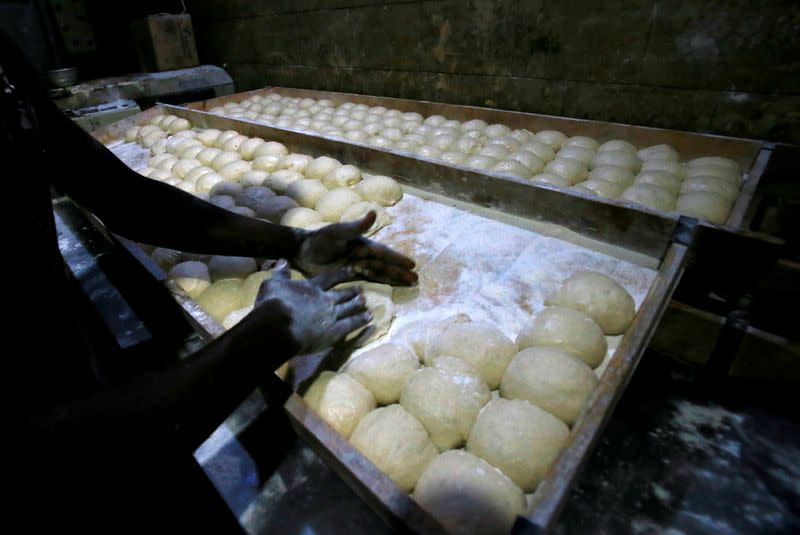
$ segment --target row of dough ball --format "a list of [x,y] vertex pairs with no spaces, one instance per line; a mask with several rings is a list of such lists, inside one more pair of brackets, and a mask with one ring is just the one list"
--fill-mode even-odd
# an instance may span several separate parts
[[[374,232],[390,223],[390,218],[381,207],[396,203],[402,196],[402,191],[396,181],[388,177],[376,175],[363,175],[358,168],[328,157],[313,158],[303,154],[290,154],[283,144],[240,136],[234,131],[205,130],[192,137],[186,134],[165,139],[160,151],[156,146],[148,167],[140,172],[145,176],[163,181],[184,190],[214,202],[214,194],[233,196],[240,194],[236,189],[237,185],[251,186],[246,193],[253,193],[252,187],[261,185],[270,186],[256,195],[249,195],[253,202],[243,203],[244,209],[233,210],[245,215],[254,215],[291,226],[310,229],[318,228],[327,222],[352,221],[360,218],[370,211],[375,211],[379,216],[369,232]],[[257,197],[263,206],[252,206]],[[286,196],[272,196],[275,191]]]
[[[207,258],[195,255],[184,255],[177,251],[157,248],[151,255],[156,262],[168,271],[168,279],[173,281],[211,316],[229,330],[252,311],[261,284],[273,275],[272,260],[264,261],[259,269],[257,259],[246,257],[214,256]],[[358,341],[361,346],[387,333],[394,316],[391,286],[374,283],[349,283],[338,286],[342,288],[357,284],[362,288],[366,307],[373,316],[372,324],[374,328],[370,336]],[[291,277],[296,280],[305,278],[301,272],[291,269]],[[360,331],[351,335],[351,339],[357,337]],[[193,260],[179,261],[187,256]]]
[[[567,279],[548,300],[548,306],[523,328],[514,344],[492,325],[472,321],[464,314],[439,322],[418,321],[404,326],[390,342],[365,351],[346,364],[341,373],[325,372],[315,381],[304,396],[310,406],[403,489],[414,492],[414,498],[448,527],[464,533],[505,533],[525,505],[524,492],[533,492],[566,442],[569,429],[585,406],[598,381],[592,369],[602,362],[608,349],[604,333],[619,334],[627,330],[635,311],[632,297],[616,281],[598,273],[579,273]],[[487,522],[465,523],[465,515],[491,519]],[[493,399],[489,388],[499,388],[500,397]],[[478,492],[477,496],[461,495],[466,492]],[[452,451],[464,445],[467,451]]]
[[[662,144],[639,149],[624,140],[611,140],[601,144],[588,136],[569,137],[555,130],[546,130],[533,134],[525,129],[512,130],[501,124],[490,125],[479,119],[463,123],[435,115],[424,119],[421,114],[345,102],[336,109],[330,101],[284,97],[274,93],[263,97],[253,96],[238,104],[230,103],[211,112],[257,120],[278,126],[334,136],[379,147],[407,151],[454,165],[539,181],[607,198],[618,198],[662,211],[675,211],[721,224],[725,222],[739,190],[742,175],[737,163],[727,158],[705,157],[689,161],[686,166],[679,163],[679,154],[672,146]],[[587,179],[590,170],[611,166],[636,172],[641,169],[669,173],[673,177],[655,178],[648,172],[623,188],[602,178]],[[644,164],[654,161],[675,162],[675,168],[651,163],[650,170]],[[688,175],[689,183],[682,187],[680,181]]]

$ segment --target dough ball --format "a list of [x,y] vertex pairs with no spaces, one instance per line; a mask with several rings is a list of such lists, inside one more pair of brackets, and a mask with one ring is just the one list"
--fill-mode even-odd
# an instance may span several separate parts
[[194,159],[186,159],[184,160],[180,160],[175,164],[171,170],[172,174],[180,178],[185,179],[186,175],[193,169],[197,167],[201,167],[201,163]]
[[255,212],[247,207],[240,206],[236,206],[228,210],[232,212],[242,216],[254,218],[255,216]]
[[347,208],[356,203],[361,202],[361,197],[354,191],[348,188],[340,187],[331,190],[323,195],[319,200],[315,206],[316,211],[318,211],[326,221],[335,222],[339,222],[343,214]]
[[222,324],[225,329],[229,330],[232,328],[248,315],[253,310],[253,306],[247,306],[240,309],[234,311],[230,313],[223,319]]
[[465,166],[473,169],[484,170],[488,170],[494,167],[498,162],[498,160],[489,156],[481,155],[474,155],[467,159],[464,163]]
[[221,168],[218,172],[225,180],[232,181],[238,181],[243,175],[251,170],[251,163],[242,160],[238,160],[228,164]]
[[453,148],[458,151],[467,154],[471,154],[481,148],[481,144],[478,140],[468,137],[463,137],[456,140],[453,145]]
[[369,212],[374,211],[376,214],[376,219],[372,226],[366,231],[365,235],[371,235],[391,223],[391,218],[378,203],[367,201],[362,201],[351,205],[344,210],[340,219],[340,222],[344,223],[363,219]]
[[564,159],[570,159],[578,161],[587,166],[592,162],[596,155],[595,151],[581,146],[573,146],[569,147],[564,147],[557,153],[557,158]]
[[251,138],[243,135],[237,135],[227,140],[220,148],[224,151],[230,151],[239,152],[240,147]]
[[206,148],[202,144],[197,144],[191,146],[184,150],[180,154],[181,159],[196,159],[196,156]]
[[[474,422],[481,408],[490,401],[491,395],[488,386],[477,377],[460,374],[451,374],[435,368],[421,368],[408,378],[400,394],[400,404],[421,422],[440,451],[459,447],[465,443]],[[470,378],[469,382],[461,381]]]
[[312,209],[304,207],[299,207],[288,210],[282,217],[280,221],[281,225],[304,229],[314,223],[322,222],[322,217],[319,213]]
[[164,179],[164,183],[174,187],[176,187],[182,183],[181,179],[178,178],[171,175],[170,176],[169,178]]
[[[183,139],[178,144],[174,146],[174,154],[181,159],[193,158],[194,155],[206,148],[195,139],[184,139],[173,136],[174,139]],[[190,150],[196,150],[191,156],[186,153]]]
[[604,181],[606,180],[593,180],[591,179],[580,183],[572,188],[581,188],[595,195],[606,198],[618,198],[625,188],[625,185]]
[[140,127],[137,133],[137,142],[141,143],[145,136],[151,133],[161,131],[160,127],[153,125],[147,125]]
[[154,180],[162,181],[166,181],[171,178],[173,178],[169,172],[159,169],[155,169],[147,176]]
[[194,184],[190,182],[186,181],[181,181],[180,183],[176,185],[177,188],[188,193],[192,194],[196,192],[196,188]]
[[234,195],[237,204],[247,207],[255,211],[257,206],[259,206],[265,200],[275,197],[274,192],[268,188],[261,186],[252,186],[243,189]]
[[259,218],[266,219],[274,223],[279,223],[284,214],[290,209],[298,207],[297,203],[291,198],[284,196],[273,196],[259,202],[255,207],[251,207]]
[[510,128],[502,124],[492,124],[483,129],[483,131],[488,137],[493,138],[497,138],[501,137],[508,136],[511,132]]
[[708,191],[696,191],[682,194],[677,200],[676,205],[676,211],[682,214],[707,220],[718,225],[725,225],[732,206],[731,201],[719,194]]
[[266,179],[269,175],[266,171],[258,170],[252,170],[252,169],[242,174],[238,179],[240,183],[245,186],[259,186],[263,184]]
[[453,151],[452,150],[444,152],[440,155],[440,159],[444,162],[450,165],[458,165],[462,164],[466,161],[467,157],[465,153],[458,151]]
[[344,138],[348,140],[358,142],[360,143],[366,141],[368,136],[365,132],[358,130],[350,131],[344,134]]
[[250,257],[224,256],[212,256],[208,265],[212,280],[217,281],[233,278],[242,279],[255,272],[258,268],[256,260]]
[[164,132],[159,130],[147,134],[141,139],[141,143],[144,147],[149,148],[156,144],[156,142],[165,138],[167,134]]
[[689,167],[687,170],[687,178],[694,178],[700,176],[710,176],[727,180],[738,187],[741,182],[741,175],[738,173],[728,168],[712,165],[705,165],[707,166]]
[[605,334],[610,335],[623,334],[629,327],[635,315],[635,301],[623,286],[613,279],[603,274],[594,272],[578,272],[565,280],[557,291],[545,299],[545,305],[564,307],[584,312],[598,324]]
[[590,173],[589,178],[593,180],[601,180],[625,186],[632,184],[634,180],[634,173],[629,169],[611,165],[595,167]]
[[260,290],[262,283],[271,276],[271,272],[266,270],[262,271],[257,271],[249,275],[244,281],[242,285],[242,301],[245,306],[253,306]]
[[423,124],[428,126],[435,127],[439,127],[448,120],[440,115],[432,115],[424,119]]
[[542,161],[546,163],[555,159],[556,153],[550,146],[534,138],[534,139],[522,145],[519,150],[522,151],[530,152],[539,157]]
[[539,173],[545,168],[546,162],[531,152],[521,150],[508,156],[507,160],[515,160],[526,166],[530,171],[533,174]]
[[163,157],[156,157],[151,160],[151,164],[156,160],[159,162],[154,166],[158,169],[171,173],[172,168],[178,161],[174,156],[164,154]]
[[181,252],[173,249],[163,248],[155,248],[151,254],[151,259],[163,269],[167,272],[181,260]]
[[201,143],[207,147],[211,147],[217,138],[221,133],[221,131],[216,129],[205,129],[198,134],[197,138]]
[[343,165],[331,170],[322,180],[323,185],[330,189],[352,186],[360,181],[362,177],[361,172],[357,167],[350,165]]
[[536,175],[531,178],[532,181],[537,182],[543,183],[559,187],[566,188],[571,186],[571,181],[559,175],[552,173],[541,173]]
[[677,195],[681,187],[681,180],[673,175],[664,171],[654,171],[643,171],[638,174],[635,179],[635,184],[651,184],[659,187],[669,192],[673,195]]
[[438,451],[422,424],[403,407],[396,404],[374,410],[363,418],[350,436],[350,443],[397,484],[404,492],[409,492],[413,489],[424,469],[437,456]]
[[210,197],[209,202],[219,207],[226,209],[230,209],[236,206],[235,200],[231,196],[225,195],[214,195]]
[[734,203],[739,194],[739,190],[737,186],[733,185],[729,181],[715,177],[708,177],[698,176],[700,177],[687,178],[681,185],[681,194],[697,192],[705,192],[714,193],[724,198],[730,203]]
[[514,138],[509,136],[501,136],[503,137],[489,138],[487,145],[492,146],[498,146],[506,150],[509,154],[519,150],[521,143]]
[[474,119],[465,122],[461,127],[465,130],[478,130],[482,131],[486,129],[488,125],[485,120],[478,119]]
[[313,208],[319,200],[328,190],[319,179],[303,179],[292,182],[285,190],[285,194],[293,199],[302,207]]
[[425,158],[433,160],[437,159],[441,153],[441,150],[435,147],[428,145],[423,145],[418,152],[419,155]]
[[624,140],[615,139],[605,142],[597,148],[598,152],[608,152],[617,151],[626,152],[633,155],[637,155],[637,150],[634,145]]
[[587,179],[590,172],[585,165],[577,160],[557,158],[548,163],[545,167],[543,171],[561,176],[569,181],[571,186]]
[[254,159],[264,156],[284,156],[289,154],[287,147],[281,143],[273,141],[268,141],[263,144],[258,146],[254,151],[252,155]]
[[641,166],[641,162],[634,152],[633,153],[622,150],[609,150],[599,152],[594,158],[589,166],[592,168],[610,165],[621,167],[634,171],[638,171]]
[[[340,289],[355,286],[360,287],[365,301],[365,306],[372,316],[371,325],[373,329],[370,335],[358,340],[357,346],[363,346],[383,336],[388,332],[395,317],[394,303],[392,299],[393,291],[391,286],[384,284],[358,281],[338,285],[336,289]],[[367,327],[351,332],[346,338],[347,342],[359,337]]]
[[242,282],[240,279],[227,279],[215,282],[210,285],[200,294],[196,300],[201,307],[219,322],[222,322],[230,313],[243,307]]
[[679,154],[671,145],[661,144],[644,148],[638,151],[637,156],[642,160],[649,160],[654,159],[678,161],[679,159]]
[[685,166],[679,162],[670,160],[656,159],[652,159],[646,160],[642,163],[641,171],[664,171],[672,174],[681,179],[685,178],[687,174]]
[[283,193],[293,183],[300,180],[303,180],[303,175],[298,171],[287,169],[283,169],[275,171],[264,180],[263,184],[278,193]]
[[509,151],[504,148],[500,146],[494,145],[487,145],[482,148],[478,151],[478,155],[491,157],[497,160],[503,160],[509,155]]
[[538,346],[555,348],[571,354],[579,358],[592,368],[599,366],[605,358],[607,350],[607,343],[602,328],[590,317],[581,311],[562,307],[546,307],[543,311],[539,312],[534,319],[523,327],[516,341],[517,348],[521,350],[529,347]]
[[364,200],[375,202],[384,206],[393,205],[401,199],[403,194],[400,185],[393,179],[387,176],[377,175],[364,175],[362,181],[354,186],[353,190],[361,196]]
[[206,173],[201,176],[200,177],[195,184],[197,191],[207,193],[211,191],[213,187],[220,183],[225,181],[218,173],[210,172],[211,173]]
[[134,142],[137,140],[137,136],[140,128],[141,127],[135,126],[126,130],[124,137],[125,142]]
[[313,160],[311,156],[293,153],[283,157],[278,166],[279,169],[288,169],[302,174],[304,171]]
[[741,175],[741,170],[739,164],[732,159],[721,157],[700,157],[688,161],[687,166],[689,169],[710,166],[715,166],[728,169],[736,175]]
[[493,171],[502,175],[506,175],[521,178],[530,178],[533,174],[530,169],[521,163],[515,160],[502,160],[495,165],[492,169]]
[[169,133],[174,134],[178,132],[191,129],[191,123],[187,119],[181,118],[177,118],[169,124],[167,129]]
[[543,130],[534,135],[534,140],[535,140],[545,144],[554,151],[558,151],[567,138],[563,133],[553,130]]
[[223,146],[228,140],[240,135],[239,133],[233,130],[228,130],[219,134],[213,142],[212,146],[221,150]]
[[521,489],[503,474],[481,459],[464,451],[455,450],[442,453],[431,461],[418,480],[413,496],[414,500],[442,524],[448,533],[456,535],[505,535],[510,533],[518,515],[523,515],[527,508],[527,502]]
[[599,380],[588,365],[573,355],[559,349],[544,347],[531,347],[521,351],[510,363],[500,387],[501,396],[507,399],[523,399],[550,413],[569,425],[574,424],[588,401]]
[[[427,319],[414,321],[410,322],[399,329],[393,339],[400,340],[407,344],[415,353],[420,359],[425,360],[428,350],[429,344],[438,337],[447,326],[452,323],[462,323],[471,321],[468,315],[464,314],[458,314],[439,321],[431,321]],[[436,359],[432,358],[425,361],[431,365]]]
[[651,184],[634,184],[626,189],[623,193],[620,198],[629,201],[643,205],[656,210],[668,211],[672,210],[675,204],[675,197],[668,191],[658,186]]
[[238,152],[230,151],[222,151],[211,161],[209,166],[216,171],[219,172],[222,168],[231,163],[241,161],[241,159]]
[[372,394],[358,382],[347,374],[336,374],[326,370],[312,383],[304,396],[306,403],[340,434],[346,438],[350,437],[361,421],[376,408],[376,403]]
[[344,371],[355,379],[371,392],[380,405],[388,405],[398,401],[405,382],[420,366],[417,356],[410,348],[398,344],[388,343],[373,348],[359,355],[349,362]]
[[218,155],[223,152],[219,149],[211,147],[199,151],[195,157],[203,166],[211,167],[211,163]]
[[251,138],[245,141],[239,146],[238,151],[241,157],[246,160],[253,160],[255,151],[266,142],[263,139],[255,137],[257,138]]
[[474,425],[466,447],[466,451],[481,458],[501,471],[525,492],[533,492],[544,477],[548,469],[565,445],[569,434],[569,428],[555,416],[525,400],[510,400],[499,398],[490,402],[480,413]]
[[585,136],[573,136],[564,141],[561,147],[562,150],[572,147],[577,147],[587,149],[593,153],[598,151],[599,147],[599,143],[595,139]]
[[333,158],[322,156],[313,160],[304,171],[305,176],[310,179],[316,179],[321,181],[332,171],[337,168],[342,166],[341,162]]
[[432,340],[424,357],[426,365],[430,365],[437,357],[446,355],[460,358],[473,365],[491,389],[497,388],[507,365],[516,353],[516,347],[501,331],[492,325],[481,322],[468,322],[466,323],[450,323],[436,339]]

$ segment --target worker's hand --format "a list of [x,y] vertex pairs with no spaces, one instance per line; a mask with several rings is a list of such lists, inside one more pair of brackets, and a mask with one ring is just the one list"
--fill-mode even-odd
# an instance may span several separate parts
[[332,224],[316,231],[308,232],[303,239],[299,254],[295,261],[301,269],[313,274],[318,273],[327,268],[339,266],[351,267],[358,277],[377,282],[395,285],[411,285],[417,282],[418,276],[413,270],[415,263],[409,258],[389,248],[362,236],[374,223],[376,216],[375,212],[370,212],[362,220],[349,223]]
[[280,260],[276,266],[273,276],[262,283],[256,301],[255,314],[262,304],[269,303],[282,308],[290,318],[290,332],[293,339],[300,347],[300,354],[313,353],[330,347],[341,341],[349,334],[355,330],[365,326],[373,318],[365,307],[365,300],[359,288],[354,287],[338,290],[331,289],[338,284],[355,279],[352,269],[348,268],[332,269],[307,280],[291,280],[289,265],[285,260]]

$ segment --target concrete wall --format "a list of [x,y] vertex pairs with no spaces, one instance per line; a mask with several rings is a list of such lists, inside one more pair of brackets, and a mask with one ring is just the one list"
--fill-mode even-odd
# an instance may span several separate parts
[[767,139],[800,142],[800,3],[795,0],[393,0],[186,0],[194,20],[201,60],[226,66],[240,90],[277,85],[440,101]]

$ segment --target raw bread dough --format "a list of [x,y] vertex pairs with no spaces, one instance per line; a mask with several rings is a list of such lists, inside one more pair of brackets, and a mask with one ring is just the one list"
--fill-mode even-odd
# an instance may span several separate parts
[[726,180],[738,187],[741,182],[741,176],[739,173],[732,170],[730,168],[712,165],[704,165],[706,166],[689,167],[687,170],[687,178],[694,178],[700,176],[710,176]]
[[643,205],[656,210],[669,211],[673,209],[675,202],[675,197],[668,191],[658,186],[651,184],[634,184],[626,189],[619,198]]
[[527,507],[526,499],[521,489],[502,473],[481,459],[465,451],[455,450],[442,453],[431,462],[420,477],[413,494],[415,501],[441,523],[449,533],[456,535],[504,535],[509,534],[518,515],[523,515]]
[[601,197],[610,198],[618,198],[625,188],[624,185],[602,180],[590,179],[573,186],[573,189],[580,188],[590,193]]
[[635,315],[635,303],[633,299],[623,286],[613,279],[603,274],[594,272],[578,272],[565,280],[557,291],[545,299],[545,305],[564,307],[582,311],[592,318],[601,328],[605,334],[610,335],[622,334],[627,330]]
[[548,469],[566,443],[569,432],[568,427],[555,416],[525,400],[510,400],[499,398],[492,401],[482,410],[473,426],[466,448],[468,452],[479,457],[500,470],[526,492],[533,492],[544,477]]
[[473,424],[480,410],[491,398],[489,387],[478,377],[461,373],[450,373],[445,369],[427,367],[414,372],[407,380],[400,396],[400,404],[420,421],[425,427],[434,443],[442,451],[462,446],[468,437]]
[[211,162],[222,152],[220,149],[209,147],[200,151],[195,157],[199,161],[205,166],[211,167]]
[[173,249],[163,248],[155,248],[150,256],[152,260],[157,263],[160,267],[166,271],[168,271],[181,260],[181,252]]
[[358,382],[347,374],[338,374],[325,370],[311,385],[304,396],[306,403],[340,434],[346,438],[350,437],[364,417],[368,415],[377,406],[372,394]]
[[281,225],[304,229],[310,225],[322,221],[322,217],[319,213],[312,209],[303,207],[299,207],[288,210],[282,217],[280,221]]
[[135,142],[140,128],[141,127],[135,126],[126,130],[124,137],[125,142]]
[[731,201],[716,193],[708,191],[696,191],[682,194],[677,200],[676,205],[676,211],[682,214],[705,219],[715,224],[724,225],[726,222],[731,209]]
[[232,181],[237,181],[247,172],[251,171],[251,164],[242,160],[237,160],[222,167],[218,172],[225,180]]
[[679,154],[671,145],[661,144],[644,148],[638,151],[637,156],[642,160],[652,160],[650,159],[679,161]]
[[497,388],[507,365],[516,353],[516,347],[499,329],[490,324],[481,322],[450,322],[435,339],[431,340],[424,357],[426,365],[431,365],[436,357],[447,355],[463,359],[474,366],[491,389]]
[[510,160],[506,159],[499,162],[491,169],[499,174],[512,176],[520,178],[530,178],[533,174],[530,169],[521,163],[515,160]]
[[698,157],[687,162],[687,167],[692,168],[711,166],[715,166],[729,169],[732,172],[737,175],[741,175],[741,170],[738,163],[731,159],[722,157]]
[[322,182],[327,188],[332,189],[339,187],[349,187],[359,182],[362,177],[360,169],[352,165],[343,165],[333,169],[323,177]]
[[642,163],[636,155],[635,150],[633,153],[622,150],[610,150],[599,152],[591,162],[590,167],[592,168],[611,165],[637,171],[640,169]]
[[210,284],[211,280],[208,268],[203,262],[193,261],[177,263],[173,268],[169,270],[168,277],[172,280],[188,294],[192,299],[196,299]]
[[226,256],[212,256],[208,265],[212,280],[217,281],[232,278],[243,279],[256,271],[258,267],[256,260],[250,257]]
[[227,210],[236,206],[235,200],[232,196],[224,195],[212,195],[209,201],[210,203],[225,209]]
[[316,179],[321,181],[329,173],[335,169],[342,166],[341,162],[333,158],[322,156],[313,160],[307,167],[304,172],[305,176],[310,179]]
[[376,212],[376,219],[372,226],[364,233],[369,236],[391,223],[391,218],[386,212],[378,203],[367,201],[361,201],[351,205],[343,212],[339,222],[343,223],[360,220],[371,211]]
[[240,147],[247,141],[251,139],[246,136],[242,135],[237,135],[227,140],[220,148],[224,151],[232,151],[239,152]]
[[[392,287],[388,285],[378,283],[357,281],[338,285],[336,288],[345,288],[353,286],[357,286],[361,288],[365,301],[365,307],[372,314],[373,318],[370,324],[373,328],[373,332],[367,338],[360,340],[358,345],[362,346],[385,335],[391,326],[395,316],[394,304],[392,299],[393,291]],[[346,340],[353,340],[359,336],[366,327],[355,331],[348,336]]]
[[557,153],[557,158],[566,159],[570,159],[578,161],[587,166],[592,162],[596,154],[594,150],[585,147],[577,146],[572,146],[570,147],[564,147]]
[[289,154],[287,147],[281,143],[272,141],[267,141],[254,150],[253,154],[253,158],[256,159],[263,156],[284,156]]
[[291,198],[283,196],[275,196],[264,199],[252,208],[258,217],[268,220],[278,224],[284,214],[289,210],[297,207],[297,203]]
[[255,211],[258,206],[266,200],[275,197],[275,195],[273,191],[266,187],[260,186],[251,186],[241,190],[241,191],[233,196],[238,204],[247,207]]
[[514,160],[519,162],[528,168],[533,175],[540,172],[544,169],[546,162],[536,155],[531,152],[520,150],[508,156],[507,160]]
[[281,160],[283,157],[279,155],[263,155],[253,159],[252,165],[252,169],[267,172],[273,172],[277,170]]
[[642,163],[641,171],[645,171],[665,171],[674,175],[677,177],[682,179],[686,177],[687,173],[685,166],[677,161],[661,159],[652,159],[646,160]]
[[411,348],[420,359],[428,363],[432,364],[435,359],[433,358],[426,360],[427,353],[429,344],[438,337],[447,326],[452,323],[462,323],[471,321],[469,316],[465,314],[457,314],[443,320],[433,321],[426,319],[413,321],[401,327],[396,333],[393,338],[404,342]]
[[221,131],[214,129],[205,129],[198,134],[197,138],[201,143],[207,147],[211,147],[216,139],[221,133]]
[[706,177],[700,176],[698,177],[688,178],[681,184],[681,194],[685,194],[695,192],[708,192],[717,194],[721,196],[731,203],[735,202],[739,194],[739,189],[729,181],[715,177]]
[[283,157],[283,159],[279,162],[278,169],[288,169],[302,174],[304,171],[313,160],[314,159],[310,156],[302,154],[293,153]]
[[451,151],[453,150],[444,152],[440,155],[440,159],[446,163],[453,165],[460,165],[464,163],[467,159],[467,155],[465,153],[458,151]]
[[224,167],[229,164],[233,162],[242,161],[238,153],[239,152],[229,151],[222,151],[211,161],[209,166],[213,169],[218,172]]
[[347,363],[344,371],[355,379],[371,392],[380,406],[395,403],[400,399],[400,394],[408,378],[420,368],[419,359],[411,349],[403,345],[392,343],[387,343],[373,348],[362,353]]
[[534,135],[534,140],[535,140],[545,144],[553,150],[557,152],[568,138],[563,133],[553,130],[543,130]]
[[537,156],[544,162],[552,161],[556,156],[555,151],[548,145],[534,138],[534,139],[522,145],[519,150],[530,152]]
[[564,177],[556,174],[547,172],[548,173],[541,173],[531,178],[531,180],[535,182],[539,182],[559,187],[566,188],[571,186],[571,181]]
[[302,207],[313,208],[319,200],[328,190],[319,179],[304,179],[294,181],[286,188],[285,193],[287,196],[292,198]]
[[363,175],[363,180],[352,188],[365,200],[375,202],[385,206],[393,205],[401,199],[403,194],[400,185],[393,179],[387,176],[377,175]]
[[498,163],[498,160],[489,156],[481,155],[474,155],[467,159],[463,164],[467,167],[482,170],[487,170],[491,168]]
[[400,405],[396,404],[374,410],[362,419],[351,435],[350,443],[397,484],[404,492],[411,492],[423,471],[439,452],[424,427],[419,421]]
[[590,172],[585,165],[577,160],[556,158],[548,163],[543,170],[547,173],[552,173],[560,176],[566,179],[573,185],[586,180]]
[[264,270],[262,271],[257,271],[248,276],[244,281],[242,287],[242,297],[244,305],[249,306],[253,306],[258,295],[261,286],[264,280],[268,279],[271,275],[271,271]]
[[668,172],[662,171],[649,170],[640,172],[636,177],[635,182],[637,184],[651,184],[659,187],[669,192],[673,195],[677,195],[681,187],[681,180]]
[[266,142],[263,139],[255,137],[247,140],[239,146],[238,151],[242,158],[246,160],[253,160],[255,151]]
[[303,180],[303,175],[298,171],[287,169],[283,169],[275,171],[264,180],[263,185],[278,193],[282,193],[293,183],[300,180]]
[[223,319],[222,324],[225,329],[228,330],[232,328],[248,315],[253,310],[253,306],[247,306],[240,309],[234,311],[229,314]]
[[335,222],[339,222],[343,214],[348,207],[362,200],[358,193],[348,188],[341,187],[331,190],[321,197],[315,206],[315,208],[322,216],[326,221]]
[[634,178],[634,174],[630,169],[614,166],[601,166],[595,168],[590,172],[589,179],[594,180],[601,180],[627,186],[633,183]]
[[239,135],[239,133],[233,130],[228,130],[219,134],[213,142],[212,146],[217,147],[215,148],[221,149],[225,142],[226,142],[230,139]]
[[556,348],[574,355],[582,360],[592,368],[599,366],[605,358],[607,350],[607,342],[600,326],[590,317],[582,311],[561,307],[547,307],[536,315],[534,319],[523,327],[516,340],[517,348],[521,350],[529,347],[538,346]]
[[267,172],[260,170],[249,170],[241,175],[238,180],[244,186],[261,186],[268,176]]
[[188,173],[195,168],[203,166],[198,160],[194,159],[182,159],[177,162],[172,168],[171,173],[180,178],[185,179]]
[[225,279],[213,283],[200,294],[196,300],[201,307],[219,322],[223,321],[227,315],[234,311],[243,307],[242,282],[240,279]]
[[547,347],[531,347],[521,351],[510,363],[500,387],[501,397],[508,399],[524,399],[556,416],[568,425],[572,425],[577,420],[599,380],[588,365],[575,356],[559,349]]
[[634,145],[624,140],[615,139],[605,142],[598,147],[598,152],[606,152],[617,151],[626,152],[636,156],[637,150]]
[[579,147],[587,149],[593,152],[597,152],[599,148],[599,143],[595,139],[585,136],[573,136],[566,140],[562,145],[562,150],[572,147]]

